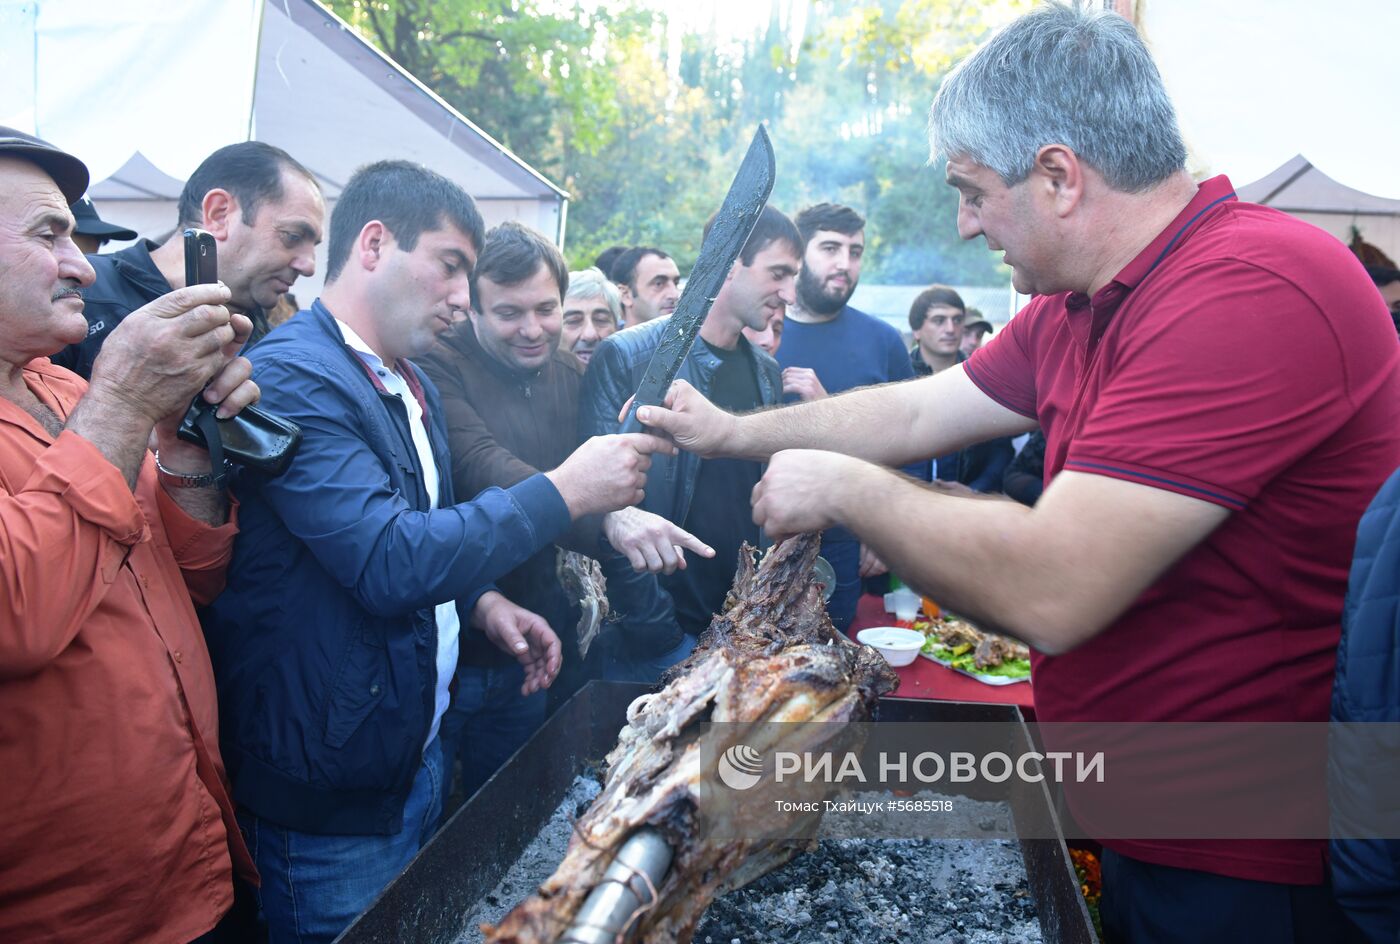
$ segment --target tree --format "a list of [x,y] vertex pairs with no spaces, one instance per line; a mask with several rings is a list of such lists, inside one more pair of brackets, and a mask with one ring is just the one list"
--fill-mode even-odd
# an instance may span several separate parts
[[780,203],[794,210],[822,199],[849,203],[864,212],[868,220],[865,280],[900,284],[926,284],[937,281],[965,284],[1001,284],[1009,280],[1005,267],[979,242],[962,242],[956,235],[957,193],[944,184],[942,167],[928,167],[927,112],[941,77],[992,30],[1029,4],[1016,0],[993,3],[971,3],[955,0],[877,0],[858,4],[814,3],[797,68],[797,79],[775,130],[775,143],[797,160],[781,175]]
[[548,12],[539,0],[330,0],[331,8],[417,78],[540,171],[557,180],[567,179],[570,155],[594,153],[610,144],[621,117],[612,93],[613,50],[635,35],[655,30],[655,14],[630,5],[615,11],[603,6],[587,14],[577,8],[570,14]]
[[942,183],[942,170],[926,167],[925,115],[940,77],[995,26],[1029,4],[1029,0],[856,0],[769,0],[769,22],[739,45],[711,34],[685,35],[674,54],[666,15],[637,0],[602,0],[586,8],[536,0],[331,0],[334,9],[428,86],[572,195],[566,251],[574,267],[587,264],[611,243],[661,245],[687,270],[698,252],[703,222],[717,207],[757,124],[766,123],[774,140],[779,174],[772,202],[790,212],[822,199],[851,203],[869,218],[867,281],[980,284],[1007,282],[1005,270],[981,244],[961,243],[955,234],[956,193]]

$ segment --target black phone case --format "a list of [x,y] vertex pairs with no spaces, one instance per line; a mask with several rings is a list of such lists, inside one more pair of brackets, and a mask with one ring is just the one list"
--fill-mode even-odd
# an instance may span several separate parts
[[214,416],[216,408],[203,399],[201,394],[192,402],[177,431],[178,438],[203,446],[213,454],[205,432],[212,425],[220,441],[224,458],[272,476],[278,475],[286,470],[300,445],[302,434],[300,428],[290,421],[252,406],[246,407],[231,419],[219,419]]
[[[196,395],[176,431],[179,438],[200,445],[210,452],[212,464],[217,475],[226,459],[272,476],[278,475],[286,470],[300,445],[302,434],[300,428],[289,420],[252,406],[246,407],[237,415],[228,419],[218,419],[215,415],[216,407],[205,401],[201,393]],[[215,243],[211,235],[199,229],[186,229],[183,234],[185,241],[185,272],[187,285],[202,284],[217,280]]]

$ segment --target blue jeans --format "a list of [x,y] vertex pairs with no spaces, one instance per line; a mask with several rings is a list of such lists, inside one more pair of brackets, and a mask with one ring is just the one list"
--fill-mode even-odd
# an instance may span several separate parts
[[405,867],[431,836],[440,817],[443,798],[441,738],[429,744],[405,804],[402,827],[397,834],[352,836],[310,834],[287,829],[245,811],[238,811],[239,824],[263,880],[257,895],[259,910],[268,927],[270,944],[331,941],[351,923]]
[[665,670],[687,658],[696,647],[697,637],[683,633],[680,643],[670,651],[653,658],[637,658],[625,651],[625,642],[619,632],[611,632],[602,637],[595,645],[602,647],[602,676],[606,681],[634,682],[655,685]]
[[536,692],[529,696],[522,696],[520,690],[524,680],[524,668],[516,662],[500,666],[484,667],[459,665],[456,677],[456,693],[442,721],[445,767],[450,776],[455,758],[462,761],[462,796],[469,798],[526,742],[546,719],[547,691]]
[[560,672],[546,692],[547,704],[547,716],[552,715],[590,680],[600,677],[600,647],[597,638],[590,647],[587,659],[581,659],[578,654],[576,632],[570,631],[558,633],[563,647],[563,662]]

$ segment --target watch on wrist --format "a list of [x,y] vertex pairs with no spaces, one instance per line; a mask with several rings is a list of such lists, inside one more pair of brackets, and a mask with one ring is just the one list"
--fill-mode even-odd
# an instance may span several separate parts
[[159,452],[155,452],[155,462],[159,481],[167,487],[185,489],[210,488],[222,489],[226,487],[233,465],[225,459],[218,475],[213,474],[213,470],[199,474],[193,473],[172,471],[161,464]]

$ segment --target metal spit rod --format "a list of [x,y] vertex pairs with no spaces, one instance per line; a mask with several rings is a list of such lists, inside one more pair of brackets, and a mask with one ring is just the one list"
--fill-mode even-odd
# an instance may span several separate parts
[[602,880],[590,893],[579,910],[573,924],[558,940],[558,944],[617,944],[632,918],[655,902],[655,893],[671,864],[673,851],[657,830],[647,828],[638,831],[626,840],[605,873]]

